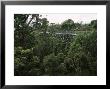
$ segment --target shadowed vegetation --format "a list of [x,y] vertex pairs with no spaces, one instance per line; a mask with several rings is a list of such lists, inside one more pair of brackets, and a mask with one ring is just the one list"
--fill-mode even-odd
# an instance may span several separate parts
[[50,23],[49,22],[47,18],[43,18],[42,15],[36,14],[15,14],[14,17],[14,75],[17,76],[96,76],[97,74],[97,20],[92,20],[91,23],[85,24],[80,23],[76,23],[71,19],[65,19],[65,21],[60,24]]

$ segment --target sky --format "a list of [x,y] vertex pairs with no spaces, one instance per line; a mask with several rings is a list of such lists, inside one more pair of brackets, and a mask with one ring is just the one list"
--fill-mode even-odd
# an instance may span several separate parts
[[49,22],[50,23],[54,23],[58,24],[59,22],[59,24],[68,19],[72,19],[76,24],[76,22],[81,23],[79,22],[86,23],[90,23],[92,19],[93,20],[96,20],[97,18],[97,14],[95,13],[85,13],[71,14],[65,14],[67,13],[62,14],[58,14],[54,13],[56,14],[39,14],[42,15],[42,18],[47,18]]

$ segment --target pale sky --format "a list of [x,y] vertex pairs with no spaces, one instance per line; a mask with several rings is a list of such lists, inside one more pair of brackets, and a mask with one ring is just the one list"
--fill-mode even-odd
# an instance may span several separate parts
[[93,20],[96,20],[97,18],[97,14],[93,13],[88,13],[90,14],[86,13],[85,15],[85,13],[73,14],[75,13],[71,14],[65,14],[67,13],[62,14],[58,14],[54,13],[56,14],[39,14],[42,15],[42,18],[46,17],[48,19],[49,23],[57,23],[55,24],[59,23],[59,24],[68,19],[72,19],[75,23],[76,22],[80,23],[82,21],[84,23],[90,23],[92,19]]

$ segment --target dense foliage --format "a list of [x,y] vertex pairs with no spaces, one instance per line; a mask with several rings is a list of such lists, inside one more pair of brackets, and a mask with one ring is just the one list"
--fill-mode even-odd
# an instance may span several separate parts
[[14,17],[14,66],[14,72],[15,76],[41,76],[88,76],[97,75],[97,22],[96,20],[92,20],[90,24],[75,23],[72,19],[68,19],[61,23],[62,24],[49,23],[49,21],[45,18],[38,14],[15,14]]

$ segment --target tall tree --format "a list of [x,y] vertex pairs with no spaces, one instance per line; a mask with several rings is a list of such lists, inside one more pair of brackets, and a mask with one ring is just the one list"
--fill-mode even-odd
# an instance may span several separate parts
[[66,20],[62,23],[61,28],[62,30],[67,31],[71,31],[75,26],[74,21],[71,19],[67,19],[69,20]]

